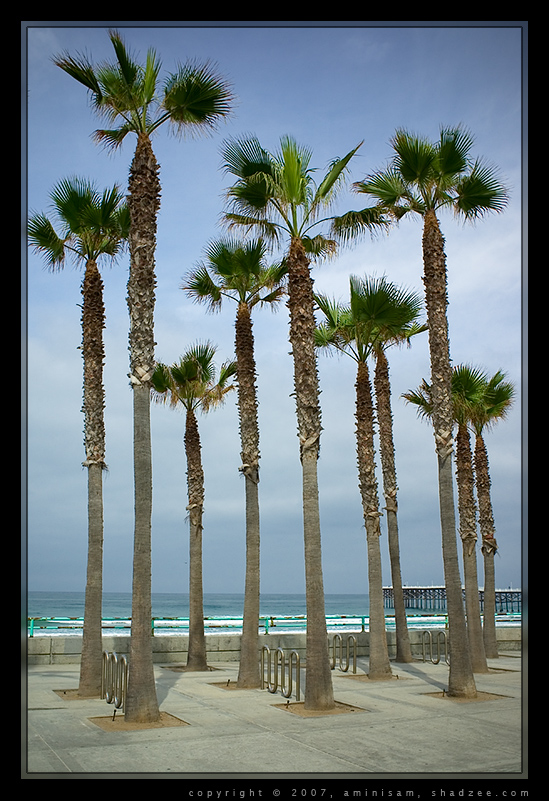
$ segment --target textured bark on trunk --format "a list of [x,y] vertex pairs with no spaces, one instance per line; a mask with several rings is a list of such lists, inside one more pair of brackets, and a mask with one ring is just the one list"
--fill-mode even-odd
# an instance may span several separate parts
[[469,650],[460,576],[457,546],[452,463],[453,441],[452,435],[453,423],[451,391],[451,371],[447,315],[446,264],[443,239],[435,212],[430,210],[425,213],[423,236],[424,281],[429,335],[434,434],[438,465],[440,518],[441,522],[442,550],[449,622],[450,646],[449,695],[460,697],[476,697],[476,691]]
[[102,472],[105,467],[104,389],[103,382],[104,347],[103,342],[103,332],[105,321],[103,294],[103,283],[95,261],[88,260],[82,287],[82,351],[84,367],[83,390],[83,405],[85,433],[84,441],[86,457],[84,464],[88,471],[88,539],[87,572],[81,660],[78,694],[82,696],[100,696],[101,690],[102,655],[102,583],[103,561],[103,505]]
[[188,506],[190,526],[189,537],[189,631],[188,654],[186,669],[194,671],[208,671],[204,625],[203,594],[202,539],[202,526],[204,495],[204,478],[201,460],[201,447],[196,416],[192,410],[188,408],[186,416],[185,445],[187,465]]
[[469,433],[466,425],[459,425],[456,441],[456,457],[458,496],[459,523],[464,570],[466,618],[473,673],[488,673],[482,630],[478,586],[478,574],[476,552],[477,535],[476,528],[476,506],[474,496],[474,481]]
[[489,658],[498,658],[498,653],[495,620],[496,609],[495,600],[495,556],[498,548],[495,536],[495,528],[491,500],[488,458],[484,441],[481,435],[477,435],[475,443],[475,467],[477,494],[479,509],[479,521],[482,543],[481,549],[484,560],[484,617],[483,636],[486,655]]
[[155,685],[153,658],[152,611],[151,517],[152,513],[152,466],[150,440],[150,390],[148,384],[133,387],[134,425],[134,451],[135,517],[132,594],[132,615],[127,694],[125,708],[125,720],[133,722],[149,722],[158,720],[160,716]]
[[403,593],[401,570],[398,522],[397,484],[395,462],[391,402],[391,395],[388,362],[385,354],[383,350],[376,355],[375,385],[380,443],[380,452],[387,521],[389,550],[395,613],[396,639],[396,662],[405,663],[413,661]]
[[366,363],[361,361],[358,365],[356,385],[356,423],[357,455],[359,482],[366,531],[368,564],[369,614],[369,679],[387,679],[392,676],[387,644],[383,598],[382,572],[380,542],[380,517],[374,456],[373,401],[368,367]]
[[134,551],[132,593],[132,622],[127,693],[125,711],[126,720],[134,722],[154,722],[160,717],[155,685],[153,661],[151,579],[152,462],[150,419],[150,381],[154,368],[154,329],[156,220],[160,195],[159,170],[148,136],[140,134],[130,172],[128,203],[131,221],[129,238],[130,258],[130,271],[128,283],[128,306],[130,321],[130,379],[133,389],[134,452]]
[[294,367],[294,383],[303,485],[303,513],[307,622],[306,644],[307,648],[305,697],[305,709],[323,710],[332,709],[335,705],[331,675],[326,624],[321,551],[321,540],[317,466],[320,444],[321,422],[318,378],[314,338],[316,323],[314,315],[313,284],[309,269],[309,262],[300,239],[292,239],[288,256],[288,274],[290,325],[290,337]]
[[239,687],[248,689],[261,687],[261,681],[258,656],[258,638],[260,603],[260,523],[258,486],[259,478],[259,433],[255,379],[256,373],[254,354],[254,342],[250,309],[246,303],[239,303],[237,311],[235,342],[235,348],[237,364],[238,402],[240,424],[242,471],[245,482],[246,522],[246,563],[244,609],[239,671],[237,683]]
[[102,657],[102,583],[103,561],[103,526],[102,465],[97,463],[88,465],[88,558],[81,660],[78,694],[85,697],[100,697],[101,691]]

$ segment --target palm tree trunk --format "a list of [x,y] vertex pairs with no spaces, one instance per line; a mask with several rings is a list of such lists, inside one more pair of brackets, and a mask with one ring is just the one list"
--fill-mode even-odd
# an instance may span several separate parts
[[201,447],[196,417],[192,409],[188,409],[186,417],[185,444],[187,459],[188,508],[190,524],[189,567],[189,634],[188,655],[186,669],[192,671],[208,671],[204,626],[203,593],[202,536],[202,525],[204,494],[204,478],[201,460]]
[[152,722],[158,720],[160,716],[156,693],[153,660],[152,609],[151,521],[152,509],[152,469],[150,427],[150,387],[146,384],[133,387],[134,427],[134,460],[135,516],[132,592],[132,613],[128,679],[125,713],[126,720],[130,722]]
[[386,679],[392,676],[387,643],[383,597],[382,572],[380,540],[380,517],[374,457],[373,407],[371,386],[368,367],[366,361],[358,361],[356,387],[356,428],[359,481],[367,539],[369,602],[369,671],[368,675],[370,679]]
[[326,624],[321,551],[321,540],[318,486],[318,460],[321,430],[318,377],[314,341],[315,322],[314,313],[313,284],[309,269],[309,263],[301,240],[293,238],[290,246],[288,260],[288,276],[290,323],[290,337],[294,367],[294,386],[302,471],[304,546],[306,590],[307,628],[306,640],[307,654],[306,666],[305,709],[324,710],[334,708],[335,704],[333,693]]
[[477,434],[475,445],[475,467],[477,496],[479,508],[479,520],[482,542],[481,550],[484,558],[484,619],[483,634],[486,657],[491,658],[498,658],[498,653],[495,622],[496,607],[495,602],[495,555],[498,548],[495,536],[495,528],[491,501],[490,488],[491,483],[489,473],[488,458],[484,441],[481,434]]
[[128,203],[131,221],[129,238],[130,256],[130,273],[128,283],[128,305],[130,320],[130,378],[133,388],[134,453],[134,484],[135,506],[133,579],[132,588],[132,624],[127,693],[125,710],[126,720],[134,722],[155,722],[160,716],[155,685],[153,661],[153,643],[151,625],[152,609],[151,544],[152,494],[152,457],[150,419],[150,381],[154,368],[154,330],[156,217],[159,206],[160,188],[158,177],[158,167],[148,136],[140,134],[130,172]]
[[101,689],[102,659],[102,583],[103,561],[103,529],[102,464],[96,463],[88,465],[88,550],[82,647],[78,693],[82,697],[100,697]]
[[258,637],[260,602],[260,525],[258,485],[259,479],[259,434],[255,377],[254,343],[250,311],[247,303],[239,303],[237,313],[235,341],[238,385],[238,404],[240,420],[241,450],[242,465],[240,469],[245,479],[246,521],[246,564],[244,609],[239,671],[237,685],[241,688],[259,688],[261,684],[258,655]]
[[456,442],[456,457],[460,535],[462,543],[464,572],[466,615],[472,667],[474,673],[484,673],[488,672],[482,632],[478,586],[478,575],[476,553],[477,534],[476,529],[476,506],[474,498],[474,483],[469,433],[466,425],[459,424]]
[[397,490],[391,405],[391,395],[388,362],[384,351],[380,350],[376,355],[375,386],[377,405],[377,418],[379,427],[380,451],[387,519],[389,554],[390,558],[395,614],[396,636],[396,662],[405,663],[413,661],[409,634],[407,624],[402,582],[399,544]]
[[438,465],[439,497],[443,560],[449,623],[450,646],[449,695],[463,697],[476,697],[476,690],[470,656],[462,594],[457,547],[452,464],[453,439],[452,435],[453,423],[451,389],[451,374],[447,314],[446,261],[444,242],[435,212],[429,209],[424,217],[423,245],[424,279],[430,350],[434,434]]
[[103,332],[105,321],[103,294],[103,284],[97,265],[93,259],[88,259],[82,287],[82,327],[83,383],[83,409],[85,421],[85,442],[86,460],[84,464],[88,470],[88,540],[87,573],[81,661],[78,694],[82,696],[100,696],[101,690],[102,655],[102,584],[103,562],[103,505],[102,472],[105,467],[105,442],[103,373],[104,355]]

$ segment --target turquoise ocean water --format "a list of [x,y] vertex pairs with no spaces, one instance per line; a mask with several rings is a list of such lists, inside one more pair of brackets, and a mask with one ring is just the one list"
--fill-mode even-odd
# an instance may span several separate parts
[[[84,613],[84,593],[72,592],[28,592],[26,600],[26,617],[82,617]],[[261,616],[291,616],[304,615],[306,611],[305,595],[297,594],[267,594],[261,596],[260,611]],[[204,593],[204,617],[218,617],[243,616],[244,594],[215,594]],[[189,594],[167,593],[152,593],[152,617],[188,617],[189,607]],[[326,615],[350,615],[367,616],[369,609],[368,595],[325,595]],[[123,618],[131,616],[131,593],[104,593],[103,602],[103,618]],[[395,610],[387,609],[385,613],[390,614]]]

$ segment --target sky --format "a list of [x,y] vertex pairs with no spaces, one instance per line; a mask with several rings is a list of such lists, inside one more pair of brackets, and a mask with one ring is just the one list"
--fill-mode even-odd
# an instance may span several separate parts
[[[497,541],[496,584],[500,588],[525,586],[524,467],[523,405],[526,382],[523,299],[526,285],[524,188],[526,23],[218,22],[26,22],[22,23],[22,111],[24,120],[22,236],[23,410],[26,473],[23,515],[23,557],[29,591],[84,591],[87,548],[87,474],[84,467],[80,306],[83,270],[71,262],[54,274],[25,244],[25,215],[50,209],[50,194],[58,180],[75,175],[93,180],[101,190],[116,183],[125,191],[136,138],[131,137],[112,155],[91,141],[98,123],[83,87],[53,64],[54,55],[86,53],[95,64],[114,57],[108,29],[119,29],[130,52],[143,62],[149,47],[157,50],[166,76],[187,60],[212,61],[236,96],[232,114],[209,136],[176,138],[163,126],[153,138],[162,188],[157,237],[155,329],[156,359],[170,364],[195,342],[209,340],[217,346],[218,364],[234,356],[235,303],[213,316],[181,291],[182,278],[203,258],[206,244],[226,233],[219,224],[230,179],[221,168],[221,145],[226,138],[253,132],[267,150],[275,150],[286,133],[310,148],[320,178],[331,161],[363,143],[351,163],[346,188],[339,196],[334,214],[362,206],[351,184],[388,163],[391,137],[399,127],[436,139],[441,126],[461,124],[475,136],[474,154],[494,166],[511,193],[506,210],[467,226],[447,212],[440,216],[447,258],[451,357],[454,364],[470,363],[492,374],[502,369],[516,388],[516,401],[508,416],[487,434]],[[304,593],[304,568],[300,469],[287,309],[284,303],[275,311],[256,309],[253,314],[260,429],[261,592]],[[350,358],[318,354],[322,424],[319,483],[325,593],[367,593],[367,552],[356,465],[354,405],[355,364]],[[430,377],[428,341],[424,334],[409,348],[389,350],[398,486],[400,548],[403,582],[410,586],[444,584],[433,429],[400,396]],[[106,314],[105,409],[107,473],[104,478],[104,591],[131,591],[133,536],[132,400],[129,386],[127,284],[128,255],[102,268]],[[243,593],[245,564],[244,482],[241,473],[236,391],[221,409],[199,417],[205,477],[203,589],[208,593]],[[188,592],[188,533],[183,413],[154,404],[151,408],[153,465],[152,592]],[[350,275],[375,275],[422,294],[421,221],[409,219],[384,235],[343,248],[335,259],[313,266],[314,290],[347,301]],[[385,517],[381,517],[383,582],[391,585]],[[478,548],[479,583],[482,587],[482,557]]]

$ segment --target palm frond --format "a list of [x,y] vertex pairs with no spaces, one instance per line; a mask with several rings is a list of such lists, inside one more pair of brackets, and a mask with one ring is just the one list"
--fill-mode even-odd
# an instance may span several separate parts
[[187,296],[197,302],[205,303],[210,311],[220,311],[222,300],[222,295],[221,288],[214,281],[210,273],[205,265],[200,265],[187,275],[181,287],[186,292]]
[[262,148],[257,137],[248,134],[236,139],[229,139],[224,142],[221,149],[223,161],[223,169],[234,176],[241,179],[247,179],[258,173],[272,176],[273,170],[272,159],[268,152]]
[[468,175],[464,176],[456,185],[456,210],[467,219],[478,219],[490,211],[501,212],[508,203],[508,192],[493,170],[479,161],[477,161]]
[[125,123],[118,128],[112,129],[99,129],[94,132],[93,137],[94,141],[105,146],[107,149],[114,150],[121,146],[127,134],[134,131],[134,126],[130,123]]
[[337,243],[334,239],[330,239],[320,234],[313,237],[305,235],[301,238],[305,251],[308,255],[320,258],[331,257],[335,255],[337,251]]
[[138,80],[142,77],[142,68],[133,60],[124,43],[119,32],[112,29],[109,33],[109,37],[113,46],[117,60],[118,71],[121,78],[127,87],[133,87]]
[[53,58],[53,63],[88,89],[92,94],[96,96],[96,102],[100,102],[102,97],[102,91],[93,66],[89,60],[84,56],[70,56],[67,52]]
[[485,390],[485,395],[483,400],[484,410],[484,424],[491,428],[497,421],[506,417],[514,402],[516,391],[513,383],[507,380],[504,372],[498,371],[488,380]]
[[318,187],[315,198],[324,201],[331,197],[335,188],[341,180],[342,176],[344,175],[350,161],[363,144],[363,140],[344,157],[333,161],[328,172]]
[[27,227],[28,240],[35,252],[45,257],[49,269],[53,270],[57,268],[60,269],[64,266],[66,241],[58,236],[50,220],[44,214],[36,214],[29,219]]
[[245,229],[245,235],[257,234],[266,239],[275,242],[279,241],[281,234],[281,226],[271,221],[243,214],[229,212],[224,215],[224,221],[228,226],[230,230],[234,228]]
[[355,182],[354,187],[357,192],[370,195],[375,198],[377,202],[376,207],[381,210],[400,205],[404,209],[411,208],[420,201],[412,191],[410,186],[403,178],[402,174],[394,167],[389,169],[377,172],[367,177],[363,181]]
[[215,127],[221,118],[230,113],[233,96],[228,84],[214,69],[210,62],[202,64],[190,61],[178,69],[176,73],[168,77],[164,87],[164,94],[162,105],[166,112],[166,116],[180,132],[196,128],[202,130]]
[[331,224],[331,231],[336,238],[343,242],[351,241],[355,241],[361,236],[367,233],[371,236],[382,230],[386,230],[390,224],[388,219],[385,215],[385,210],[380,206],[374,206],[357,211],[352,210],[332,219]]
[[398,129],[391,141],[396,154],[393,160],[394,169],[401,175],[405,182],[424,187],[432,178],[434,165],[437,157],[437,149],[427,139],[414,135],[403,129]]
[[402,394],[401,396],[406,402],[416,406],[418,415],[420,418],[431,419],[433,412],[433,403],[431,395],[431,386],[423,379],[420,387],[416,390],[410,390]]
[[473,138],[469,132],[459,127],[442,127],[440,134],[440,138],[437,148],[437,154],[435,166],[436,171],[441,177],[448,176],[451,180],[455,180],[455,176],[464,173],[470,166],[469,159],[469,155],[474,142]]

